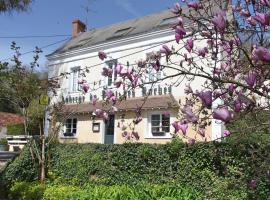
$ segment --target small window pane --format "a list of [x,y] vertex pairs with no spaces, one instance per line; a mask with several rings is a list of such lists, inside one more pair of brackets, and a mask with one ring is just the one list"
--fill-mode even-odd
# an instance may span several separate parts
[[69,133],[71,133],[71,128],[66,128],[66,132]]
[[152,133],[155,133],[160,132],[159,129],[159,127],[152,127]]
[[151,125],[152,123],[152,126],[159,126],[160,125],[160,121],[152,121]]
[[170,132],[170,127],[162,127],[162,132]]
[[152,115],[152,120],[160,120],[160,115]]

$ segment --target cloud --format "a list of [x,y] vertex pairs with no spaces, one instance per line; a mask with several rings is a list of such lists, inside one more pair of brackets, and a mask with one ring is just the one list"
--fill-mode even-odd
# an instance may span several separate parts
[[132,15],[136,17],[140,16],[141,14],[135,9],[134,8],[129,0],[117,0],[116,3],[118,6],[122,8],[126,11]]

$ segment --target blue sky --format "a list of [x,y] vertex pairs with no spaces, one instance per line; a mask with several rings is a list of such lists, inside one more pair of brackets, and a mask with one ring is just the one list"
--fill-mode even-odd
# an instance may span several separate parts
[[[35,0],[28,12],[24,13],[1,14],[0,19],[1,28],[0,31],[0,60],[6,59],[13,55],[10,49],[10,45],[12,41],[15,41],[21,48],[22,53],[33,50],[36,46],[41,47],[64,39],[67,37],[42,38],[14,39],[1,38],[1,37],[39,35],[67,35],[71,34],[71,23],[74,18],[78,18],[85,22],[87,17],[88,30],[92,28],[96,28],[145,15],[167,9],[173,5],[178,0]],[[43,67],[46,61],[45,55],[51,52],[61,45],[61,43],[45,49],[43,54],[41,56],[40,63]],[[22,57],[23,62],[27,64],[31,61],[32,54],[28,54]],[[87,5],[90,9],[88,13],[84,9]]]

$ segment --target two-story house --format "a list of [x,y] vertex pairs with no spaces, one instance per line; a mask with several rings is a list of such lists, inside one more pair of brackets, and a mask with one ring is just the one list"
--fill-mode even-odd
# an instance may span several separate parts
[[[109,115],[109,120],[104,120],[92,115],[95,109],[104,107],[101,102],[104,97],[104,91],[113,87],[117,77],[114,69],[117,63],[123,63],[125,67],[136,63],[141,59],[145,59],[148,54],[154,51],[159,51],[163,44],[177,48],[178,44],[175,41],[175,33],[171,27],[176,18],[169,10],[131,20],[92,30],[85,32],[85,25],[79,20],[72,21],[72,39],[47,57],[49,62],[49,78],[55,77],[67,72],[71,74],[60,80],[60,87],[57,91],[57,96],[52,98],[52,101],[60,101],[65,102],[64,111],[70,113],[65,120],[59,134],[60,142],[92,143],[124,143],[129,136],[125,133],[130,133],[132,128],[131,125],[136,115],[135,111],[137,107],[142,107],[142,121],[132,130],[137,132],[139,137],[138,142],[153,143],[166,143],[170,141],[173,136],[173,129],[172,124],[177,118],[179,114],[179,100],[184,99],[185,95],[184,91],[185,85],[185,80],[177,84],[171,84],[178,79],[172,78],[157,83],[153,85],[126,91],[127,95],[127,99],[116,104],[118,111],[114,114]],[[206,128],[206,136],[207,140],[219,138],[222,134],[223,129],[222,124],[212,120],[212,125]],[[174,73],[168,69],[158,73],[149,66],[148,80],[156,80]],[[87,67],[88,70],[84,78],[92,88],[88,93],[84,94],[78,82],[82,79],[80,72]],[[197,141],[206,139],[197,135],[195,130],[189,127],[186,135],[192,137],[196,136]],[[104,67],[110,68],[114,71],[108,78],[101,75]],[[193,89],[200,89],[203,79],[197,78],[192,84]],[[106,61],[101,61],[98,56],[98,51],[104,51],[107,55]],[[92,103],[95,94],[99,100],[95,106]],[[204,46],[207,44],[203,40],[199,45]],[[161,58],[161,62],[166,62],[166,58]],[[145,101],[145,95],[149,96]]]

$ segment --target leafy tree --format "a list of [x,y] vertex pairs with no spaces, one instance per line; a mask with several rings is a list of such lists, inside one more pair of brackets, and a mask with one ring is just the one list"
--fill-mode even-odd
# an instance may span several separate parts
[[33,1],[34,0],[0,0],[0,13],[9,12],[13,12],[15,11],[20,12],[28,10],[28,9],[30,5]]

